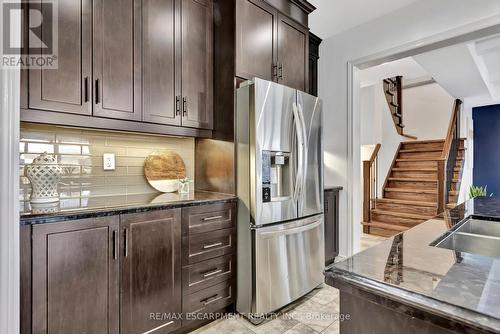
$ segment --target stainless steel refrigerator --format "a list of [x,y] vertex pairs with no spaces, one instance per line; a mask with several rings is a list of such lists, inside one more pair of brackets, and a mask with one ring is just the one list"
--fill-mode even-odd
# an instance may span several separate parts
[[239,198],[238,215],[237,310],[257,322],[263,316],[279,309],[306,294],[323,282],[324,258],[323,199],[323,137],[321,100],[308,94],[276,83],[258,79],[254,79],[242,84],[237,91],[237,193]]

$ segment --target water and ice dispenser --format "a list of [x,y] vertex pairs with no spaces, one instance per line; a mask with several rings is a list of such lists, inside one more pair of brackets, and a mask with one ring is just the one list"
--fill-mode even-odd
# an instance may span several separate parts
[[291,196],[291,178],[290,153],[286,152],[263,151],[262,156],[262,197],[263,202],[269,202],[289,200]]

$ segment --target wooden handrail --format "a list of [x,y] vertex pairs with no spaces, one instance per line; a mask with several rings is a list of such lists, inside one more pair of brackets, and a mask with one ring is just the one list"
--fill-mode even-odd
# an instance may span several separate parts
[[449,125],[442,152],[441,159],[437,161],[437,177],[438,181],[437,198],[437,205],[438,213],[444,212],[449,196],[449,192],[451,189],[451,183],[453,176],[453,171],[456,161],[460,144],[460,112],[463,102],[457,98],[454,103],[452,114]]
[[444,160],[447,160],[449,156],[452,142],[454,137],[455,124],[457,121],[458,115],[461,108],[462,102],[460,99],[456,99],[454,103],[452,114],[449,125],[443,148],[442,156],[440,157]]
[[381,147],[381,144],[379,143],[377,144],[376,144],[371,156],[369,160],[369,162],[373,163],[377,157],[378,155],[378,153]]
[[[371,155],[369,160],[363,161],[363,222],[367,223],[371,221],[371,211],[375,204],[376,205],[377,190],[378,174],[378,154],[382,145],[379,142],[375,147]],[[369,233],[369,226],[363,226],[364,233]]]

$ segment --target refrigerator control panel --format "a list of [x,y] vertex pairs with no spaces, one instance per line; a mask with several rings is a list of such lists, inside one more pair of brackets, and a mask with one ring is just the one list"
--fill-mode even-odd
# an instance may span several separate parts
[[271,162],[272,152],[268,151],[263,151],[262,156],[262,201],[265,202],[271,202]]

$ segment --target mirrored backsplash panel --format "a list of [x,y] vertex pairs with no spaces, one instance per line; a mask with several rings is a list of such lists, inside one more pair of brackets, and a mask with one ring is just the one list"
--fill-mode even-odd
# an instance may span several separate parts
[[[173,151],[179,154],[185,162],[188,177],[194,180],[194,158],[195,142],[194,138],[184,138],[102,131],[22,123],[21,127],[20,148],[20,201],[28,201],[31,193],[31,185],[24,172],[25,166],[29,164],[39,155],[46,152],[55,156],[58,162],[63,168],[63,176],[59,186],[60,198],[84,198],[88,197],[156,193],[157,191],[149,185],[144,175],[144,160],[151,153],[157,151]],[[103,170],[103,153],[115,153],[116,169],[111,171]]]

